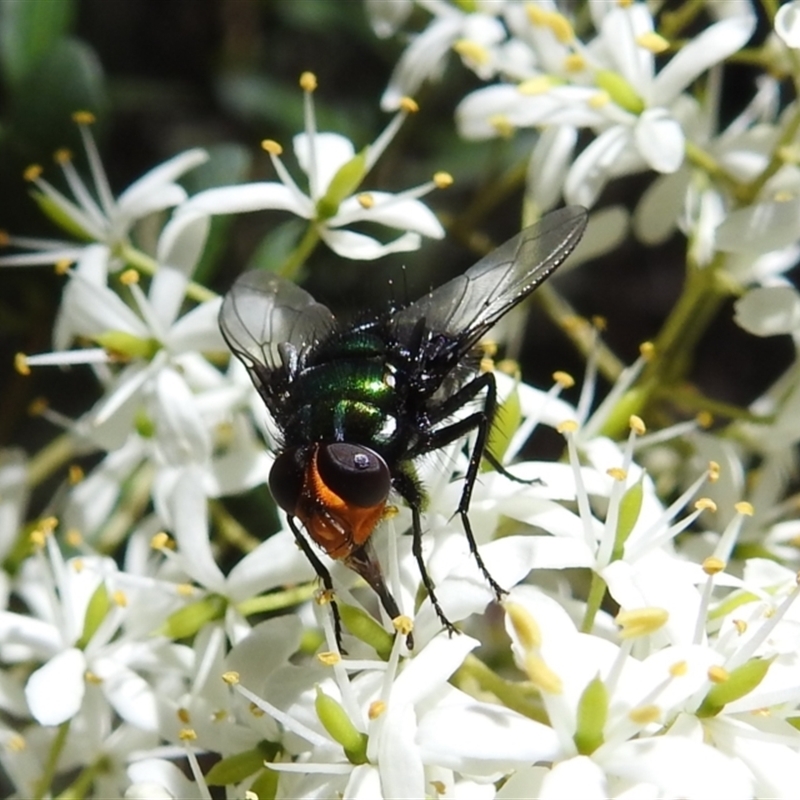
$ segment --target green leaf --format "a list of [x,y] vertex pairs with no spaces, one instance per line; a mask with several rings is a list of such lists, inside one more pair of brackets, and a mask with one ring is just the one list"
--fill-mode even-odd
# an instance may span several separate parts
[[595,751],[603,742],[603,733],[608,714],[609,698],[607,689],[598,675],[585,688],[580,698],[577,710],[576,730],[574,736],[574,741],[580,754],[589,755]]
[[722,682],[714,684],[710,689],[697,712],[698,717],[709,717],[717,715],[726,705],[747,695],[757,687],[765,676],[773,659],[754,658],[742,665],[731,671],[727,679]]
[[351,195],[360,185],[365,175],[367,150],[366,148],[342,165],[332,179],[325,194],[317,203],[317,211],[318,219],[323,220],[328,219],[336,214],[342,201]]
[[0,4],[0,64],[6,84],[10,88],[20,81],[44,55],[54,48],[58,40],[71,30],[77,6],[74,0],[3,0]]
[[72,114],[78,111],[89,111],[99,116],[107,104],[105,81],[101,65],[93,49],[77,39],[66,38],[59,41],[14,87],[10,97],[10,121],[14,137],[23,142],[29,151],[50,154],[59,147],[68,146],[77,151],[82,149],[77,128],[71,121]]

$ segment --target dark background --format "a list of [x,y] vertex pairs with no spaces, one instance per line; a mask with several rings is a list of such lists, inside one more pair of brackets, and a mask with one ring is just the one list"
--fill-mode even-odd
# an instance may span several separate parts
[[[189,190],[247,180],[275,180],[271,164],[258,145],[266,137],[284,144],[286,164],[302,180],[291,153],[291,137],[302,128],[302,94],[296,81],[303,70],[314,70],[320,82],[315,96],[319,128],[347,134],[358,149],[371,142],[391,117],[379,110],[379,99],[403,46],[402,37],[379,41],[370,30],[361,1],[307,0],[0,0],[0,50],[3,82],[0,97],[0,228],[22,235],[62,236],[31,201],[21,172],[31,163],[43,164],[46,178],[61,187],[52,152],[69,145],[83,174],[87,174],[70,113],[89,108],[99,117],[95,130],[112,186],[117,193],[154,165],[186,148],[209,147],[213,161],[184,180]],[[403,189],[425,181],[438,169],[453,173],[456,185],[426,199],[447,225],[457,219],[492,181],[530,152],[533,133],[521,132],[513,141],[463,142],[454,134],[453,111],[460,98],[480,83],[452,57],[441,82],[426,85],[417,98],[421,107],[367,179],[364,188]],[[64,279],[47,267],[0,269],[0,445],[19,444],[33,451],[54,434],[48,423],[27,417],[29,401],[43,394],[56,409],[74,416],[87,409],[98,390],[88,369],[40,369],[25,379],[12,370],[15,352],[45,352]],[[580,313],[608,318],[607,342],[626,363],[636,358],[640,341],[653,338],[681,290],[684,240],[678,237],[661,248],[646,250],[631,242],[599,263],[586,264],[555,283]],[[427,241],[418,253],[395,255],[378,262],[345,262],[322,246],[313,254],[301,279],[314,295],[341,314],[405,294],[411,299],[465,269],[477,258],[455,235],[442,242]],[[732,323],[732,306],[728,303],[699,349],[693,379],[712,397],[745,404],[765,388],[793,356],[789,339],[760,340],[745,334]],[[302,231],[300,222],[279,211],[218,221],[197,278],[222,292],[246,266],[275,264]],[[555,325],[538,312],[529,324],[521,362],[526,379],[547,386],[555,368],[582,375],[583,360]],[[518,230],[521,187],[478,223],[477,232],[498,243]],[[633,206],[652,176],[642,176],[610,186],[600,202]],[[750,76],[736,73],[734,98],[747,98]],[[428,17],[418,10],[406,29],[421,29]]]

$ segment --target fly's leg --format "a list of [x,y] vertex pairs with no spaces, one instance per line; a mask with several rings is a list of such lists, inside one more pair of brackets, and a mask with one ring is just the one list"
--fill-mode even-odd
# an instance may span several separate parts
[[340,613],[337,602],[334,598],[335,594],[331,576],[295,523],[295,518],[289,514],[287,519],[298,545],[314,569],[330,597],[330,604],[333,617],[336,642],[341,654],[348,652],[342,647],[342,625]]
[[474,398],[482,391],[486,391],[483,409],[461,420],[434,431],[413,455],[418,455],[438,449],[447,445],[471,432],[476,430],[476,440],[471,454],[463,488],[457,511],[461,519],[470,550],[481,572],[499,599],[508,592],[495,581],[480,556],[468,514],[473,488],[478,475],[481,459],[486,455],[485,450],[489,431],[496,407],[496,382],[493,374],[487,371],[465,385],[438,408],[432,418],[434,423],[449,416]]
[[456,632],[456,628],[443,612],[437,597],[434,583],[427,570],[422,550],[422,540],[423,534],[420,507],[423,499],[420,490],[414,480],[404,473],[400,473],[394,477],[394,487],[407,503],[411,509],[412,515],[412,551],[420,572],[423,584],[439,619],[450,635]]

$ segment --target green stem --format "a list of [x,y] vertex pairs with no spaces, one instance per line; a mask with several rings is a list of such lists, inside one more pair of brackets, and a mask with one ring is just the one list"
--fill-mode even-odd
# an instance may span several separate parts
[[320,240],[318,228],[314,221],[311,221],[303,236],[303,237],[294,250],[287,258],[277,271],[279,275],[290,280],[294,280],[301,267],[307,260],[316,247]]
[[209,503],[212,518],[220,533],[223,540],[245,553],[252,552],[262,541],[249,533],[230,513],[220,501],[212,500]]
[[34,488],[56,471],[65,465],[75,455],[74,442],[70,434],[64,433],[50,442],[29,460],[27,471],[27,483],[29,487]]
[[89,792],[97,776],[108,768],[107,758],[104,756],[82,770],[76,779],[62,792],[56,796],[56,800],[83,800]]
[[155,470],[151,462],[145,462],[136,472],[125,487],[118,507],[105,526],[96,543],[97,550],[108,553],[114,553],[137,521],[141,519],[150,500],[152,484]]
[[606,593],[607,586],[604,580],[599,573],[593,571],[591,581],[584,618],[581,627],[581,632],[586,633],[591,633],[593,629],[595,619]]
[[43,798],[51,793],[51,787],[56,775],[58,762],[66,743],[70,727],[71,720],[68,720],[59,726],[55,737],[51,745],[44,768],[43,773],[39,780],[35,782],[33,793],[35,800],[43,800]]
[[[156,260],[129,244],[125,244],[121,248],[119,254],[129,265],[150,276],[154,276],[160,267]],[[199,303],[206,302],[215,299],[218,295],[211,290],[193,281],[189,281],[185,290],[186,297]]]

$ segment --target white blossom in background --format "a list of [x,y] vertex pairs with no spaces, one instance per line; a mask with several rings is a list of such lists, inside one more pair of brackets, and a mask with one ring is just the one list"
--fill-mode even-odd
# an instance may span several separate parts
[[41,177],[41,167],[31,166],[25,175],[35,188],[39,203],[61,228],[89,243],[79,244],[61,241],[4,235],[3,244],[32,252],[0,257],[0,266],[25,266],[80,262],[85,258],[106,269],[119,269],[123,262],[119,258],[119,248],[127,243],[131,230],[138,221],[152,214],[175,206],[187,199],[187,192],[176,182],[183,174],[208,160],[205,150],[197,148],[183,152],[151,170],[132,184],[115,199],[97,147],[89,127],[95,120],[89,112],[78,112],[74,116],[82,138],[92,178],[92,185],[87,185],[72,163],[72,155],[66,150],[57,152],[56,157],[72,196],[67,196]]
[[[437,239],[444,237],[444,230],[434,214],[418,199],[436,188],[448,186],[452,180],[449,175],[439,173],[428,183],[396,194],[361,189],[361,183],[394,137],[406,116],[417,108],[413,101],[406,99],[402,109],[373,143],[357,153],[352,143],[341,134],[317,131],[313,99],[317,79],[309,72],[300,77],[304,93],[305,131],[294,138],[293,145],[296,158],[308,181],[308,191],[300,188],[281,160],[283,146],[272,140],[266,140],[261,144],[270,157],[281,182],[263,182],[211,189],[198,193],[180,207],[179,216],[230,214],[272,209],[287,211],[311,222],[314,231],[338,256],[358,260],[372,260],[394,252],[404,252],[419,249],[422,235]],[[367,222],[405,231],[397,238],[385,244],[372,236],[346,229],[351,225]]]

